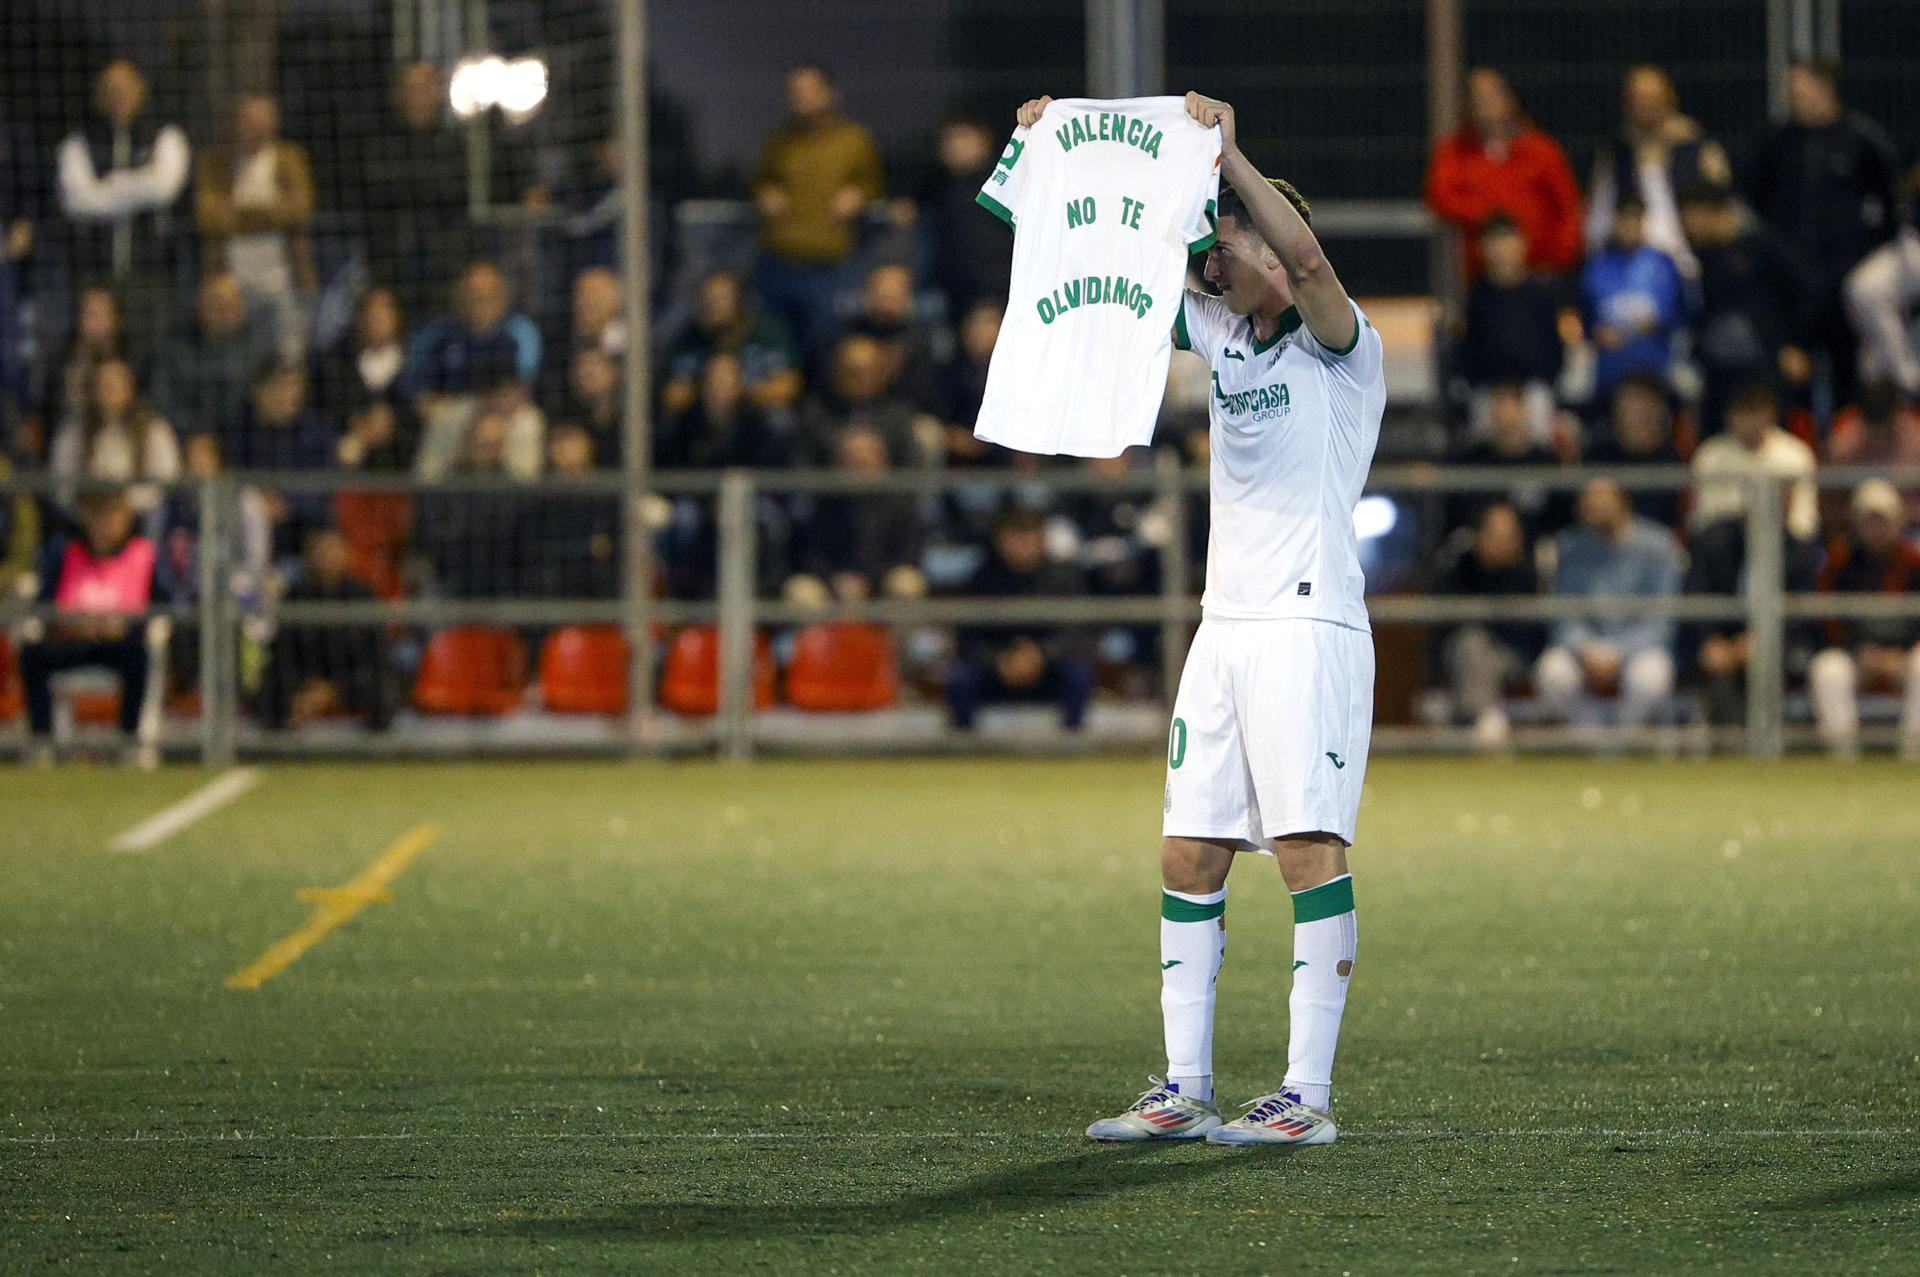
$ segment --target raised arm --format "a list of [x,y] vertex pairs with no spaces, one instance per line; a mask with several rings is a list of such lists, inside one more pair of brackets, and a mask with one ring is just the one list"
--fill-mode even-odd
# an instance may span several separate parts
[[1204,126],[1221,128],[1222,174],[1240,197],[1256,230],[1273,249],[1287,273],[1293,299],[1306,326],[1320,344],[1333,352],[1352,350],[1359,325],[1349,297],[1309,226],[1287,199],[1277,192],[1237,146],[1233,108],[1227,103],[1190,92],[1186,96],[1187,111]]

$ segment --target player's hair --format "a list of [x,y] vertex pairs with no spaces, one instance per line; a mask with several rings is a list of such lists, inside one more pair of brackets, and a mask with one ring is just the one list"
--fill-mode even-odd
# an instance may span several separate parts
[[[1253,225],[1243,200],[1235,189],[1228,187],[1221,191],[1216,210],[1218,219],[1231,217],[1247,226]],[[1267,183],[1291,204],[1305,222],[1311,225],[1311,211],[1308,202],[1292,184],[1281,178],[1269,178]]]

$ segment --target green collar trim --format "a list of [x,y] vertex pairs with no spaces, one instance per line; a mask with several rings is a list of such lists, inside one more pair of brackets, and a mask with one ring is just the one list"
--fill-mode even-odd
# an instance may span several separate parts
[[[1303,322],[1296,306],[1289,308],[1280,316],[1274,334],[1270,338],[1263,342],[1256,339],[1253,343],[1254,354],[1262,354],[1271,349],[1282,339],[1298,329]],[[1249,319],[1249,329],[1253,328],[1253,320]]]

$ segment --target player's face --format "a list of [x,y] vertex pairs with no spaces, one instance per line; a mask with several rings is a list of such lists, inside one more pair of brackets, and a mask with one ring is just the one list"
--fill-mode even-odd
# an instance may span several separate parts
[[1214,286],[1234,314],[1246,314],[1254,310],[1276,286],[1284,293],[1284,281],[1267,262],[1272,256],[1271,251],[1259,237],[1236,218],[1220,218],[1216,243],[1207,252],[1203,277]]

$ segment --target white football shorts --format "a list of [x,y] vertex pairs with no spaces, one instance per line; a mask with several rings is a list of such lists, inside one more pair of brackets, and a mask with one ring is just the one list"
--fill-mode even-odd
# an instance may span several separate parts
[[1199,627],[1182,672],[1169,734],[1163,832],[1167,836],[1239,840],[1247,850],[1270,852],[1273,838],[1320,832],[1353,843],[1370,742],[1375,658],[1371,633],[1330,622],[1303,619],[1231,620],[1207,618]]

